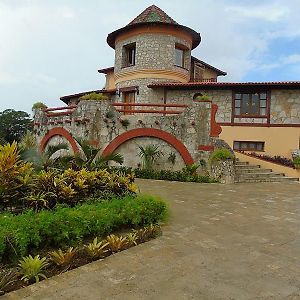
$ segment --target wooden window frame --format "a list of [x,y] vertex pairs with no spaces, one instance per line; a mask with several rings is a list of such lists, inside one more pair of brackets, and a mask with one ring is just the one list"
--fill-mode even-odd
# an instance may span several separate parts
[[[173,64],[177,67],[181,68],[185,68],[185,60],[186,52],[188,49],[186,46],[179,44],[176,43],[175,46],[175,64]],[[176,51],[178,50],[182,51],[182,58],[181,65],[177,65],[176,60]]]
[[[136,44],[135,42],[123,46],[123,66],[122,66],[123,68],[135,66],[136,62]],[[130,63],[130,53],[132,54],[133,52],[133,63]]]
[[[265,142],[263,141],[240,141],[234,140],[233,143],[233,150],[240,151],[245,151],[260,152],[264,152],[265,146]],[[247,149],[242,149],[241,146],[242,143],[245,143],[249,145],[250,147],[250,144],[254,144],[256,146],[253,148],[248,147]],[[261,144],[262,144],[262,150],[260,149],[258,149],[258,145]],[[239,148],[235,147],[236,143],[239,143]]]
[[[234,92],[233,101],[233,111],[234,117],[239,118],[267,118],[268,114],[268,92],[266,91],[262,91],[258,92]],[[244,113],[244,114],[240,112],[239,114],[236,113],[236,109],[240,109],[241,111],[242,106],[242,102],[247,100],[243,100],[243,95],[249,95],[249,101],[250,105],[248,106],[252,109],[254,100],[253,101],[253,96],[255,95],[258,94],[259,108],[259,113],[255,114],[256,113]],[[261,114],[260,111],[261,109],[265,109],[265,114]],[[262,100],[266,102],[265,106],[262,106],[261,104]],[[238,106],[236,101],[240,101],[240,105]],[[241,95],[241,98],[237,98],[237,95]],[[265,97],[260,96],[265,93]]]

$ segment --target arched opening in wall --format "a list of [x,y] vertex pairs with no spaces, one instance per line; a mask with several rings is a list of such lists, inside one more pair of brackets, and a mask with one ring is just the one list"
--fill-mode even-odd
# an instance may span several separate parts
[[48,144],[51,142],[52,145],[59,143],[68,143],[70,146],[70,150],[71,150],[75,153],[79,153],[79,148],[75,140],[69,132],[65,129],[61,127],[55,127],[57,128],[52,128],[43,138],[40,144],[39,148],[40,152],[44,152]]
[[203,93],[195,93],[193,96],[193,100],[196,100],[198,96],[199,97],[203,96]]
[[[138,137],[129,140],[121,144],[114,152],[120,154],[124,157],[124,161],[123,165],[129,167],[138,168],[145,167],[145,157],[143,154],[143,152],[150,148],[155,148],[156,152],[160,154],[154,157],[153,167],[154,169],[175,170],[180,170],[186,165],[181,155],[173,146],[169,144],[165,141],[158,138],[152,137]],[[110,164],[118,166],[118,164],[112,163]]]
[[[170,133],[164,131],[159,129],[149,128],[137,128],[139,129],[134,129],[126,132],[117,137],[108,145],[107,145],[102,154],[104,156],[114,152],[123,144],[133,139],[140,138],[153,138],[158,140],[163,141],[168,145],[175,149],[180,155],[184,162],[184,164],[189,165],[195,163],[191,155],[188,150],[183,143]],[[125,151],[127,156],[132,156],[133,152]]]

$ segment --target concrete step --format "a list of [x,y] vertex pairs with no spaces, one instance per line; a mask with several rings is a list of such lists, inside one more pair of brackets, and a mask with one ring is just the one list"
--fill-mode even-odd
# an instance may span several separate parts
[[235,164],[236,165],[240,166],[241,164],[241,166],[244,165],[249,165],[249,162],[236,161]]
[[235,168],[238,169],[255,169],[260,168],[260,165],[252,165],[246,164],[248,165],[244,164],[246,165],[239,165],[235,164]]
[[288,177],[283,176],[281,177],[272,177],[261,179],[241,179],[236,181],[236,183],[251,183],[268,182],[295,182],[299,181],[298,178]]
[[265,172],[263,173],[244,173],[236,174],[238,178],[247,178],[251,179],[253,178],[262,179],[272,177],[283,177],[284,175],[283,173]]
[[274,172],[270,169],[265,169],[260,167],[262,166],[258,165],[252,165],[247,162],[244,162],[237,160],[235,164],[235,175],[236,173],[235,182],[238,183],[243,183],[250,182],[248,183],[261,182],[288,182],[299,181],[298,178],[287,177],[282,173]]
[[236,174],[249,173],[268,173],[273,171],[270,169],[254,168],[237,168],[235,169],[236,173]]

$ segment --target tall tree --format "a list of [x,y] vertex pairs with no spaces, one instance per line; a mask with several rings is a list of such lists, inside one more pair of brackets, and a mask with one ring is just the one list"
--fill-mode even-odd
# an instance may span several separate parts
[[16,111],[12,109],[8,109],[1,112],[0,113],[0,137],[6,141],[7,142],[19,141],[26,132],[31,129],[31,123],[32,121],[28,113],[27,113],[23,111]]

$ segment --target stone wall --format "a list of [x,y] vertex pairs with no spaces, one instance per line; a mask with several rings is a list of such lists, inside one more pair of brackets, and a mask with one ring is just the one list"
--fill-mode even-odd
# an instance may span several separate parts
[[270,123],[274,124],[300,124],[300,97],[299,90],[272,90],[271,95]]
[[[133,129],[142,128],[153,128],[169,133],[183,143],[193,158],[196,163],[203,159],[207,159],[208,152],[198,150],[198,145],[209,145],[213,142],[210,136],[211,102],[195,102],[185,109],[183,113],[176,115],[163,115],[149,114],[141,116],[137,114],[133,115],[122,115],[111,105],[111,101],[80,101],[76,110],[69,116],[60,116],[47,118],[45,114],[41,111],[36,114],[34,129],[37,135],[38,142],[40,143],[43,137],[53,128],[62,127],[68,131],[74,137],[79,137],[90,141],[98,145],[102,152],[108,144],[117,137]],[[132,148],[136,149],[137,142],[133,139],[126,144],[120,146],[120,150],[125,154],[126,160],[135,165],[138,163],[137,152]],[[179,154],[172,145],[167,145],[161,141],[161,146],[168,155],[171,152],[175,152],[178,158]],[[142,146],[148,143],[157,144],[157,138],[141,139]],[[49,143],[56,143],[58,140],[53,138]],[[181,169],[182,161],[178,159],[178,165]],[[129,122],[128,126],[124,126],[124,119]],[[130,156],[135,156],[135,158],[129,158]],[[133,142],[133,146],[128,145]],[[131,151],[127,152],[128,148]]]
[[[166,34],[147,34],[140,34],[136,36],[121,41],[116,44],[115,51],[115,75],[122,70],[122,58],[123,46],[133,43],[136,43],[136,54],[135,65],[131,67],[127,67],[126,70],[145,69],[179,69],[175,65],[175,44],[178,43],[190,48],[190,46],[184,39],[180,39],[174,36]],[[185,57],[185,67],[188,71],[190,70],[191,58],[190,49]]]
[[216,116],[216,122],[230,122],[231,120],[232,95],[232,90],[212,90],[196,89],[194,90],[168,90],[167,95],[167,102],[174,103],[190,104],[192,101],[194,95],[198,93],[205,94],[209,96],[209,98],[213,103],[218,105],[218,110]]

